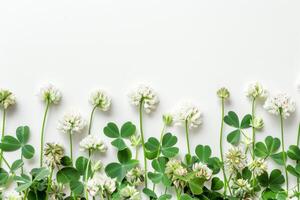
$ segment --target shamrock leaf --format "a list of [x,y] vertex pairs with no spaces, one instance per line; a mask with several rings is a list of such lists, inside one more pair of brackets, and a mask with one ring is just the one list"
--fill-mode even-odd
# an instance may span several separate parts
[[124,138],[128,138],[135,134],[136,130],[136,126],[133,124],[131,123],[133,122],[126,122],[121,128],[121,136]]
[[8,172],[4,171],[6,170],[2,168],[0,168],[0,185],[5,185],[7,182],[9,178],[9,176]]
[[212,152],[210,147],[206,145],[205,146],[201,145],[198,145],[195,150],[195,152],[198,158],[202,163],[206,163],[208,162]]
[[69,183],[70,187],[71,190],[73,194],[77,195],[81,195],[82,194],[84,190],[84,186],[83,183],[77,180],[74,180]]
[[0,145],[0,149],[6,152],[9,152],[19,150],[17,149],[21,148],[21,144],[17,139],[12,136],[7,135],[3,137],[1,142]]
[[133,168],[137,165],[138,165],[139,161],[137,160],[132,159],[132,155],[130,149],[128,148],[125,149],[120,151],[118,151],[118,159],[120,163],[116,163],[116,162],[108,164],[105,168],[105,170],[106,174],[112,178],[117,178],[118,181],[122,181],[124,178],[127,172]]
[[215,191],[220,190],[224,187],[224,185],[223,181],[221,181],[218,177],[214,177],[211,182],[211,189]]
[[244,129],[251,127],[250,125],[252,117],[250,114],[245,115],[242,120],[240,124],[238,115],[234,112],[233,111],[229,111],[227,115],[224,118],[224,122],[228,125],[232,127],[236,128],[236,129],[230,132],[227,136],[227,140],[230,144],[234,145],[238,145],[240,141],[241,135],[241,130]]
[[70,183],[71,181],[75,181],[79,180],[80,176],[80,172],[76,169],[72,167],[65,167],[58,171],[56,176],[58,183],[67,184],[65,183]]
[[159,154],[160,148],[160,143],[156,138],[152,137],[151,136],[145,144],[146,156],[149,160],[155,159]]
[[203,186],[204,186],[205,179],[197,177],[194,178],[189,181],[189,187],[191,191],[194,195],[198,195],[202,194],[203,190]]
[[280,147],[280,140],[277,138],[271,137],[273,136],[269,136],[265,138],[265,143],[261,142],[257,142],[255,145],[255,147],[254,154],[258,157],[266,158],[270,156],[275,158],[276,160],[276,153]]
[[298,161],[300,161],[300,151],[299,147],[295,145],[291,145],[288,150],[287,153],[288,157],[293,160]]
[[270,156],[273,160],[275,162],[280,165],[284,165],[284,160],[288,159],[287,158],[287,156],[286,152],[281,152],[274,154]]
[[164,156],[168,158],[171,158],[177,155],[179,151],[180,150],[176,147],[173,146],[177,143],[177,137],[172,135],[171,133],[167,133],[163,136],[162,143],[161,151]]
[[287,166],[287,171],[291,174],[298,178],[300,178],[300,163],[297,163],[295,167],[294,167],[290,165]]
[[151,181],[156,184],[160,183],[161,182],[167,187],[171,185],[171,182],[167,176],[166,177],[165,170],[166,164],[168,161],[168,159],[164,157],[160,157],[152,161],[152,166],[155,171],[156,172],[148,172],[148,176]]
[[152,198],[157,199],[157,196],[154,191],[147,188],[144,188],[143,191],[144,195],[145,193],[149,198],[150,199],[154,199]]
[[90,160],[82,156],[80,157],[78,157],[75,163],[75,166],[79,173],[83,176],[84,180],[85,180],[91,176],[92,172],[91,166],[91,162],[88,161]]
[[270,176],[269,177],[267,172],[264,172],[262,175],[258,176],[258,180],[261,186],[268,188],[269,188],[273,191],[279,191],[281,190],[281,186],[285,181],[284,176],[282,175],[280,170],[276,169],[274,169],[270,174]]
[[24,165],[24,163],[22,159],[17,159],[19,160],[14,161],[12,165],[11,166],[10,171],[13,172],[14,172],[20,168]]

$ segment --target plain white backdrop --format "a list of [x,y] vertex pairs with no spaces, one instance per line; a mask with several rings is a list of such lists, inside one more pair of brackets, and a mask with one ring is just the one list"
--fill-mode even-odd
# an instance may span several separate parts
[[[90,92],[94,89],[103,88],[112,96],[112,111],[107,113],[96,112],[92,133],[103,135],[102,129],[108,121],[114,121],[120,124],[129,120],[137,124],[138,120],[137,109],[131,106],[126,95],[131,87],[141,82],[150,84],[157,92],[161,101],[155,113],[145,117],[145,133],[147,137],[159,136],[162,125],[161,118],[163,113],[171,111],[180,101],[191,100],[203,111],[203,125],[191,133],[191,145],[193,149],[198,143],[211,145],[214,155],[219,155],[218,139],[220,119],[220,104],[215,91],[222,86],[228,87],[231,93],[231,99],[225,110],[235,110],[240,116],[250,112],[250,103],[244,94],[244,88],[249,82],[260,81],[266,86],[271,94],[281,91],[288,92],[300,105],[300,95],[296,90],[295,83],[300,71],[300,1],[261,0],[211,1],[201,0],[173,1],[145,0],[129,1],[108,1],[104,0],[86,1],[73,0],[33,1],[0,1],[0,87],[11,89],[17,95],[17,106],[9,112],[7,119],[7,134],[15,134],[16,126],[29,124],[32,134],[30,142],[37,147],[37,153],[34,160],[25,165],[38,166],[39,137],[44,107],[37,95],[40,86],[49,82],[60,88],[63,94],[63,99],[60,105],[51,108],[45,131],[47,141],[64,143],[68,153],[68,137],[57,131],[58,121],[67,110],[78,110],[88,119],[91,109],[88,100]],[[256,135],[260,141],[268,135],[280,137],[278,118],[267,113],[261,108],[262,104],[257,105],[257,114],[265,118],[265,130]],[[287,146],[295,143],[300,111],[299,106],[295,114],[286,120],[285,134]],[[184,129],[176,127],[169,130],[178,136],[182,154],[186,152]],[[105,163],[114,160],[115,150],[111,147],[103,159]],[[9,160],[13,160],[20,155],[10,154]],[[82,154],[75,145],[75,155]],[[232,129],[225,127],[225,136]],[[76,143],[86,134],[76,137]],[[108,143],[108,138],[102,137]]]

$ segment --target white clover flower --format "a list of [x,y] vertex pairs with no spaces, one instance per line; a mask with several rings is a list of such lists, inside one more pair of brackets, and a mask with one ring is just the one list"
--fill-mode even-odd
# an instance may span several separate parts
[[250,124],[253,128],[254,128],[258,130],[263,128],[264,126],[264,122],[262,118],[260,117],[254,117],[253,121],[252,118]]
[[230,172],[234,173],[238,171],[240,171],[246,167],[247,163],[247,158],[245,154],[237,147],[232,147],[234,148],[229,149],[228,153],[226,154],[226,158],[225,163],[230,171]]
[[175,124],[180,125],[185,125],[187,122],[188,127],[191,128],[195,128],[199,126],[202,123],[201,118],[201,113],[199,109],[191,103],[189,102],[185,102],[180,105],[174,113],[174,120]]
[[234,183],[232,187],[234,191],[235,196],[239,198],[243,198],[242,199],[246,198],[247,194],[251,192],[252,188],[248,181],[243,179],[237,179]]
[[256,82],[249,84],[247,88],[246,89],[246,96],[253,99],[262,98],[266,98],[267,96],[267,92],[262,85],[263,84],[257,83],[259,82]]
[[5,89],[0,89],[0,107],[3,107],[1,108],[6,109],[11,106],[15,104],[16,102],[16,98],[14,94],[10,91]]
[[265,159],[256,159],[254,160],[250,163],[249,168],[253,173],[255,176],[259,176],[265,172],[266,170],[267,172],[267,165],[265,161],[263,160]]
[[132,105],[139,106],[142,102],[143,109],[147,112],[145,113],[149,113],[156,109],[157,105],[159,102],[158,96],[156,94],[151,87],[150,87],[146,85],[140,85],[131,92],[129,94],[130,101]]
[[127,172],[126,177],[125,177],[127,181],[128,182],[132,185],[134,186],[138,186],[141,185],[144,181],[144,172],[140,167],[136,167]]
[[86,122],[80,114],[75,112],[71,112],[66,114],[65,114],[62,120],[60,121],[58,129],[63,133],[73,134],[75,133],[79,133],[83,131],[83,130],[86,126]]
[[287,118],[291,113],[295,111],[295,101],[289,96],[285,93],[278,93],[277,95],[270,97],[267,99],[264,105],[264,107],[269,113],[277,115],[282,114],[283,118]]
[[40,96],[43,102],[44,101],[45,103],[54,104],[58,104],[60,101],[62,96],[60,91],[54,86],[51,83],[40,89]]
[[121,200],[140,200],[142,199],[141,196],[140,192],[133,186],[127,185],[127,186],[121,189],[120,194]]
[[103,194],[107,194],[105,193],[112,194],[116,189],[116,179],[112,179],[109,177],[105,175],[101,174],[95,174],[93,178],[90,178],[87,182],[87,190],[90,195],[94,197],[95,196],[100,192]]
[[85,137],[85,138],[81,140],[80,144],[79,144],[81,148],[80,150],[85,151],[93,151],[98,150],[100,152],[105,152],[107,151],[107,147],[103,142],[100,137],[100,135],[96,135],[92,134]]
[[195,176],[197,177],[204,178],[207,180],[209,180],[211,178],[212,174],[212,170],[210,168],[209,169],[207,165],[200,162],[198,163],[193,164],[193,167],[192,168],[194,172],[196,172]]
[[47,143],[45,144],[44,153],[44,162],[47,166],[51,168],[59,166],[61,163],[61,159],[63,158],[64,154],[64,150],[62,146],[56,143]]
[[14,191],[12,191],[10,192],[4,196],[4,200],[22,200],[22,194],[21,196],[18,192]]
[[110,109],[111,105],[111,99],[107,94],[105,91],[99,90],[93,91],[90,97],[90,102],[93,106],[98,108],[103,111],[108,111]]
[[176,159],[172,159],[167,162],[165,170],[165,174],[170,178],[173,183],[177,188],[181,187],[183,188],[186,184],[185,182],[179,179],[178,180],[178,176],[186,176],[187,174],[188,173],[186,168],[185,168],[181,165],[181,161]]

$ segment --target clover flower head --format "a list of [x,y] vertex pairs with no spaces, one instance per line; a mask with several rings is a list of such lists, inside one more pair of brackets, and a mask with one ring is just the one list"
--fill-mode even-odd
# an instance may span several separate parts
[[4,196],[4,200],[22,200],[22,194],[21,196],[18,192],[14,191],[12,191],[10,192]]
[[40,96],[43,102],[44,101],[45,103],[54,104],[58,104],[60,101],[62,96],[60,91],[54,86],[52,84],[48,84],[40,89]]
[[186,183],[178,178],[178,176],[186,176],[187,174],[187,169],[183,167],[180,160],[174,159],[172,159],[167,162],[165,170],[166,175],[170,178],[173,183],[177,188],[182,187],[182,188],[184,187]]
[[91,134],[82,139],[81,141],[79,145],[80,145],[82,151],[96,151],[96,150],[100,152],[105,152],[107,151],[107,147],[103,142],[100,137],[100,136],[92,134]]
[[164,114],[163,117],[163,122],[165,125],[166,126],[171,126],[173,122],[173,116],[170,114]]
[[158,97],[152,88],[146,85],[139,85],[131,92],[129,94],[130,101],[132,105],[139,106],[142,104],[143,108],[146,112],[146,113],[150,113],[154,110],[155,110],[159,102],[159,98]]
[[241,179],[237,179],[234,183],[232,187],[234,191],[235,196],[237,196],[239,198],[245,198],[248,194],[249,193],[251,192],[252,188],[248,181],[248,180]]
[[189,128],[195,128],[199,126],[202,123],[201,118],[201,113],[199,109],[191,103],[189,102],[185,102],[180,105],[174,113],[174,120],[175,124],[179,125],[183,125],[187,124]]
[[88,193],[92,196],[94,197],[95,196],[100,192],[103,194],[107,194],[105,193],[112,194],[116,189],[116,180],[109,177],[105,175],[96,173],[93,178],[91,178],[88,180],[86,185]]
[[47,166],[51,168],[58,167],[61,163],[61,159],[63,158],[64,154],[64,150],[62,146],[56,143],[46,143],[44,149],[44,162]]
[[130,138],[131,146],[136,147],[141,145],[141,136],[136,134],[132,135]]
[[230,93],[228,89],[224,87],[220,88],[217,92],[217,96],[220,98],[225,100],[229,98],[230,97]]
[[110,109],[111,105],[111,99],[107,94],[105,91],[99,90],[95,90],[97,91],[92,92],[90,98],[90,102],[93,106],[98,108],[103,111],[108,111]]
[[55,181],[53,181],[51,185],[51,187],[49,193],[49,199],[52,200],[63,200],[65,195],[64,190],[65,188],[63,184],[59,183],[58,183]]
[[262,86],[263,85],[257,82],[252,82],[254,83],[250,83],[246,89],[246,96],[253,99],[262,98],[262,99],[267,97],[267,93],[266,89]]
[[122,200],[140,200],[142,199],[141,196],[140,192],[133,186],[127,185],[127,186],[121,189],[120,194]]
[[289,96],[285,93],[279,93],[276,95],[272,96],[267,99],[264,105],[264,107],[268,112],[272,114],[278,115],[282,114],[283,118],[287,118],[292,113],[295,111],[295,101]]
[[78,133],[82,132],[83,130],[86,126],[86,122],[80,114],[76,112],[69,112],[71,113],[66,113],[61,121],[60,121],[58,129],[63,133],[71,134]]
[[265,159],[256,159],[254,160],[250,163],[249,168],[253,173],[255,176],[259,176],[265,172],[266,170],[267,172],[267,165],[265,161],[263,160]]
[[139,167],[136,167],[127,172],[126,177],[125,177],[127,181],[128,182],[132,185],[137,186],[141,185],[144,181],[144,174],[143,170]]
[[207,165],[200,162],[199,163],[195,163],[192,168],[194,172],[196,172],[195,176],[197,177],[204,178],[206,179],[204,180],[208,180],[210,179],[212,175],[212,171]]
[[234,148],[229,149],[228,154],[227,152],[225,162],[229,170],[233,173],[238,172],[236,171],[241,171],[242,169],[246,167],[247,163],[246,156],[241,150],[241,149],[237,147],[232,147]]
[[250,126],[254,127],[253,128],[258,130],[263,128],[264,127],[264,123],[263,118],[259,117],[254,117],[254,119],[251,119]]
[[1,108],[6,109],[11,106],[15,104],[16,102],[16,98],[14,94],[10,91],[5,89],[0,89],[0,107],[3,107]]

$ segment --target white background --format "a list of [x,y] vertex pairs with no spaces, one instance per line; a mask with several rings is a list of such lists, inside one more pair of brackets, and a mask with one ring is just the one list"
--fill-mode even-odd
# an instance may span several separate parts
[[[37,167],[38,157],[39,137],[44,106],[36,95],[40,86],[49,82],[57,86],[63,92],[63,100],[60,105],[51,108],[46,127],[46,141],[53,141],[65,144],[68,153],[67,136],[57,132],[58,121],[66,111],[74,109],[80,111],[87,119],[91,110],[88,100],[89,94],[93,89],[102,88],[106,89],[112,97],[112,111],[106,114],[96,111],[93,129],[94,134],[103,134],[102,130],[107,122],[114,121],[120,124],[128,120],[138,123],[137,110],[129,104],[126,94],[132,86],[141,82],[150,84],[157,92],[161,101],[157,111],[145,118],[145,136],[158,136],[162,127],[161,118],[162,114],[172,110],[177,103],[185,99],[193,101],[203,111],[203,125],[191,133],[191,146],[194,147],[198,144],[210,144],[215,155],[219,155],[218,139],[220,119],[220,105],[215,93],[220,86],[229,87],[231,94],[231,100],[225,110],[234,110],[243,115],[250,112],[250,103],[244,94],[244,88],[250,81],[260,81],[267,87],[271,94],[281,91],[288,92],[299,103],[300,96],[295,87],[295,82],[300,72],[300,28],[299,24],[300,14],[300,1],[278,1],[250,0],[224,1],[220,0],[210,1],[203,0],[183,1],[140,1],[94,1],[60,0],[16,1],[0,1],[0,67],[1,71],[0,86],[11,89],[17,96],[17,106],[8,112],[6,134],[14,134],[16,127],[20,125],[30,125],[32,136],[29,142],[37,146],[37,153],[34,160],[26,163]],[[265,118],[265,130],[257,135],[259,140],[269,135],[280,137],[278,119],[266,113],[258,103],[257,113]],[[295,143],[300,109],[286,121],[285,135],[287,145]],[[182,128],[173,128],[171,131],[178,136],[182,154],[186,152],[185,145],[184,132]],[[103,159],[106,163],[115,159],[114,154],[115,150],[111,147]],[[75,145],[76,155],[82,154]],[[228,133],[231,129],[227,126],[224,131]],[[9,156],[10,162],[17,157]],[[76,138],[78,142],[83,135]]]

